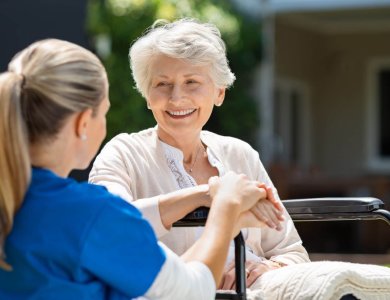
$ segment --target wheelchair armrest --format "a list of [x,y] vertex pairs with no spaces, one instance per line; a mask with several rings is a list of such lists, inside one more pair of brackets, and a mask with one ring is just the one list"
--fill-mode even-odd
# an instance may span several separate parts
[[368,197],[342,197],[340,198],[320,198],[294,199],[284,200],[283,203],[291,217],[295,221],[322,221],[345,220],[378,219],[384,220],[390,224],[390,212],[384,209],[384,204],[380,199]]
[[[380,219],[386,221],[390,226],[390,212],[384,209],[384,204],[380,199],[369,197],[336,197],[330,198],[325,198],[288,199],[282,201],[285,207],[294,221],[324,221],[357,220],[375,220]],[[187,215],[182,219],[178,221],[173,225],[176,227],[183,227],[200,226],[204,225],[207,219],[209,208],[205,207],[200,207]]]
[[172,225],[175,227],[186,227],[203,226],[206,222],[208,215],[209,211],[209,207],[200,207],[186,215],[185,217],[180,220],[179,220]]

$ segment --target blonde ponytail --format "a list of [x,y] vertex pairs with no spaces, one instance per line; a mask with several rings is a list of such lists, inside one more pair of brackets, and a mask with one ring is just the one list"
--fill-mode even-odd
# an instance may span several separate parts
[[10,72],[0,75],[0,176],[0,267],[9,271],[10,266],[5,263],[3,249],[6,236],[11,231],[14,215],[21,205],[31,177],[30,161],[28,149],[28,139],[26,129],[26,125],[23,119],[21,109],[21,88],[23,81],[23,76]]

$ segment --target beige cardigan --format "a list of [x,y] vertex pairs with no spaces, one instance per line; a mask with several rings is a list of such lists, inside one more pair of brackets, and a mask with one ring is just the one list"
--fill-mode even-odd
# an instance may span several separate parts
[[[129,134],[120,134],[107,143],[97,157],[95,161],[89,177],[90,182],[106,186],[111,192],[120,196],[141,210],[145,218],[149,220],[161,241],[179,255],[185,252],[195,241],[196,237],[195,228],[172,228],[169,232],[162,224],[158,206],[158,195],[178,190],[176,179],[167,165],[163,147],[157,136],[157,126],[137,133]],[[285,211],[286,220],[283,224],[283,231],[278,231],[268,228],[249,228],[246,243],[257,256],[275,260],[288,264],[306,262],[310,260],[290,217]],[[201,131],[201,140],[213,153],[223,165],[226,171],[232,171],[246,174],[249,178],[263,182],[269,187],[273,185],[260,160],[257,152],[248,144],[236,138],[222,136],[206,131]]]

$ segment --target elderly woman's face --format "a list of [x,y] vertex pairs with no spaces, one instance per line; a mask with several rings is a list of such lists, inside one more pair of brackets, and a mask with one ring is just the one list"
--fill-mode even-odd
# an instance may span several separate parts
[[217,88],[214,84],[210,76],[210,68],[207,66],[195,66],[186,61],[172,58],[161,55],[154,59],[151,65],[151,84],[148,95],[148,105],[152,112],[159,126],[159,132],[160,138],[172,138],[189,137],[198,134],[210,117],[214,105],[222,103],[225,93],[225,88]]

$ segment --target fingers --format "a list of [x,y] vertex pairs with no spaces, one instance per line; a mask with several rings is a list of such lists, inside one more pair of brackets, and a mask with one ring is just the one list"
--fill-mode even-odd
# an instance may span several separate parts
[[218,177],[216,176],[212,176],[214,177],[210,177],[208,181],[209,189],[209,194],[211,198],[213,197],[218,190],[219,186],[219,182],[220,182]]
[[267,193],[267,198],[272,204],[273,202],[274,207],[278,210],[282,212],[283,212],[283,207],[280,200],[277,199],[274,194],[273,189],[272,187],[268,187],[263,183],[257,182],[258,187],[265,189]]
[[270,270],[267,265],[264,264],[260,262],[261,263],[255,262],[246,262],[251,264],[246,264],[248,271],[249,271],[247,277],[246,283],[247,287],[251,287],[252,285],[261,275]]
[[276,226],[269,218],[262,208],[263,207],[259,204],[256,205],[256,206],[251,209],[251,211],[255,216],[258,220],[264,223],[269,227],[271,228],[275,228]]
[[218,182],[218,178],[220,177],[217,176],[213,176],[209,178],[208,183],[210,185],[214,185]]
[[233,259],[225,268],[225,273],[230,271],[234,269],[235,269],[235,262]]
[[[246,287],[251,287],[254,282],[262,275],[266,272],[275,269],[270,267],[266,264],[262,262],[247,261],[245,264],[246,282]],[[235,273],[235,265],[232,261],[225,270],[222,280],[218,288],[224,290],[230,290],[235,289],[235,280],[236,282]]]
[[[266,190],[267,194],[266,199],[267,201],[259,201],[253,209],[253,213],[255,214],[258,219],[266,223],[268,227],[274,228],[278,230],[282,230],[280,223],[282,221],[285,219],[283,215],[284,210],[283,206],[280,201],[274,195],[272,187],[266,187],[264,183],[257,182],[257,186]],[[268,202],[273,205],[264,205]]]
[[266,201],[259,201],[251,210],[251,211],[256,217],[259,221],[263,222],[269,227],[275,229],[279,231],[282,229],[280,222],[284,220],[284,217],[270,202]]
[[227,268],[224,274],[220,285],[220,289],[227,290],[231,290],[235,288],[235,279],[236,281],[235,274],[235,265],[233,261],[232,267],[228,269]]
[[272,227],[278,231],[282,231],[282,227],[280,223],[281,220],[278,218],[280,218],[279,211],[276,210],[274,206],[269,205],[265,204],[264,210],[265,210],[269,219],[271,224],[273,224],[274,227]]
[[267,187],[266,189],[267,193],[267,197],[274,205],[274,206],[278,211],[283,212],[283,207],[280,200],[277,199],[274,195],[273,189],[271,187]]
[[235,263],[234,260],[232,261],[225,266],[223,275],[222,276],[221,280],[218,286],[218,289],[225,289],[223,288],[224,286],[226,274],[228,274],[232,269],[233,271],[235,267]]

